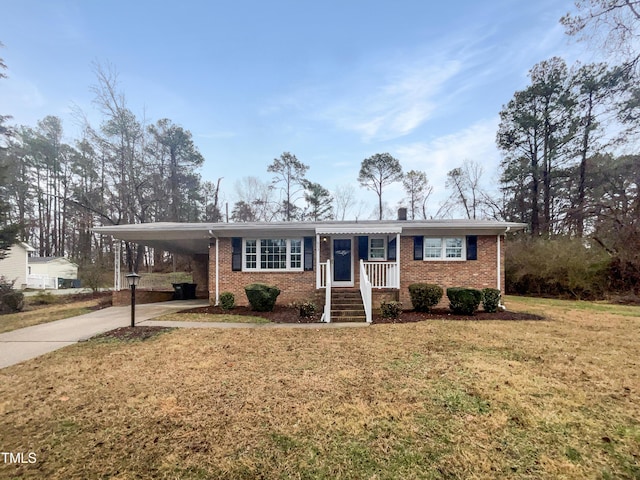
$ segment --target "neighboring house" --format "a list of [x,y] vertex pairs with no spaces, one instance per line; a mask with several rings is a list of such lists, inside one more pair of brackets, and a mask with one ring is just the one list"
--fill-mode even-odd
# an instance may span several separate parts
[[199,293],[207,292],[211,303],[217,304],[221,292],[229,291],[235,295],[237,305],[247,305],[244,286],[257,282],[274,285],[282,289],[277,303],[284,304],[312,299],[325,305],[325,311],[331,311],[331,295],[341,289],[359,289],[369,320],[372,307],[377,308],[381,299],[394,299],[411,306],[408,285],[417,282],[435,283],[444,288],[454,286],[504,289],[504,237],[507,232],[525,229],[526,225],[520,223],[474,220],[397,220],[392,221],[349,221],[246,223],[159,223],[97,227],[96,231],[123,240],[178,253],[193,255],[195,266],[193,274]]
[[7,281],[14,281],[14,289],[22,289],[26,288],[28,272],[28,254],[35,251],[35,249],[22,241],[14,245],[8,250],[5,258],[0,261],[0,275],[4,277]]
[[78,275],[78,265],[63,257],[29,257],[28,264],[29,275],[41,275],[50,277],[54,277],[66,279],[77,279]]

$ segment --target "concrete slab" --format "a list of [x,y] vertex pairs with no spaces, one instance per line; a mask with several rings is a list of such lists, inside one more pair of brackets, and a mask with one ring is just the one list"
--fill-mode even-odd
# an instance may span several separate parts
[[[4,368],[84,340],[113,329],[130,326],[130,306],[112,307],[78,316],[24,328],[0,334],[0,368]],[[251,328],[285,329],[290,328],[304,329],[357,328],[370,326],[365,323],[347,323],[277,324],[270,323],[264,324],[215,322],[184,322],[151,320],[166,313],[208,305],[208,300],[185,300],[177,301],[136,305],[136,325],[173,327],[182,328],[213,328],[228,329]]]
[[[0,368],[4,368],[92,337],[113,329],[130,325],[130,306],[112,307],[78,316],[32,326],[0,334]],[[184,300],[149,304],[136,305],[136,325],[141,324],[145,321],[173,311],[208,305],[208,300]]]

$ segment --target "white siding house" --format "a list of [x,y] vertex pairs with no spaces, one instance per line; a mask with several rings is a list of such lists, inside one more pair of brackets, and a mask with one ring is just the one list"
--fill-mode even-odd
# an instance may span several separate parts
[[78,273],[78,265],[63,257],[32,257],[28,258],[29,275],[42,275],[50,277],[55,277],[67,279],[77,279]]
[[28,253],[36,250],[34,248],[25,243],[19,242],[11,247],[7,252],[7,256],[2,260],[0,260],[0,275],[9,281],[14,281],[14,289],[22,289],[26,287],[28,272]]

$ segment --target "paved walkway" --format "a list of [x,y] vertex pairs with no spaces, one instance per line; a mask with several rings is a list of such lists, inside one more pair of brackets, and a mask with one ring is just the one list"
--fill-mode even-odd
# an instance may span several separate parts
[[[130,305],[121,307],[111,307],[78,316],[32,326],[0,334],[0,368],[4,368],[84,340],[113,329],[130,326]],[[136,325],[190,328],[326,328],[361,327],[369,325],[364,323],[294,324],[265,324],[243,323],[158,321],[152,319],[164,314],[195,307],[209,305],[207,300],[184,300],[176,301],[136,305]]]

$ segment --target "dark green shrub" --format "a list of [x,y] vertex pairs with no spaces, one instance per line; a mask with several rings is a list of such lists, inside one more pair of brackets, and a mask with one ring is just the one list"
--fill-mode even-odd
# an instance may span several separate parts
[[398,319],[402,311],[402,303],[395,301],[382,301],[380,307],[381,316],[384,318]]
[[230,310],[234,308],[235,306],[235,297],[233,293],[229,292],[222,292],[219,297],[219,303],[222,309],[225,310]]
[[415,311],[422,312],[429,312],[431,308],[439,303],[443,295],[443,289],[439,286],[434,284],[418,283],[409,285],[408,287],[413,307]]
[[299,316],[302,318],[312,318],[316,311],[316,305],[312,302],[304,302],[302,303],[297,305],[298,310],[299,312]]
[[476,289],[453,287],[447,289],[447,296],[450,302],[449,308],[456,314],[473,315],[478,308],[482,300],[482,292]]
[[0,298],[0,313],[12,313],[22,311],[24,307],[24,295],[20,292],[14,291],[10,291],[12,292],[4,293]]
[[501,296],[500,290],[492,288],[486,288],[482,290],[482,298],[483,310],[490,313],[496,313],[500,304]]
[[252,310],[257,311],[272,311],[275,305],[277,298],[281,291],[276,287],[258,283],[246,285],[245,291]]

